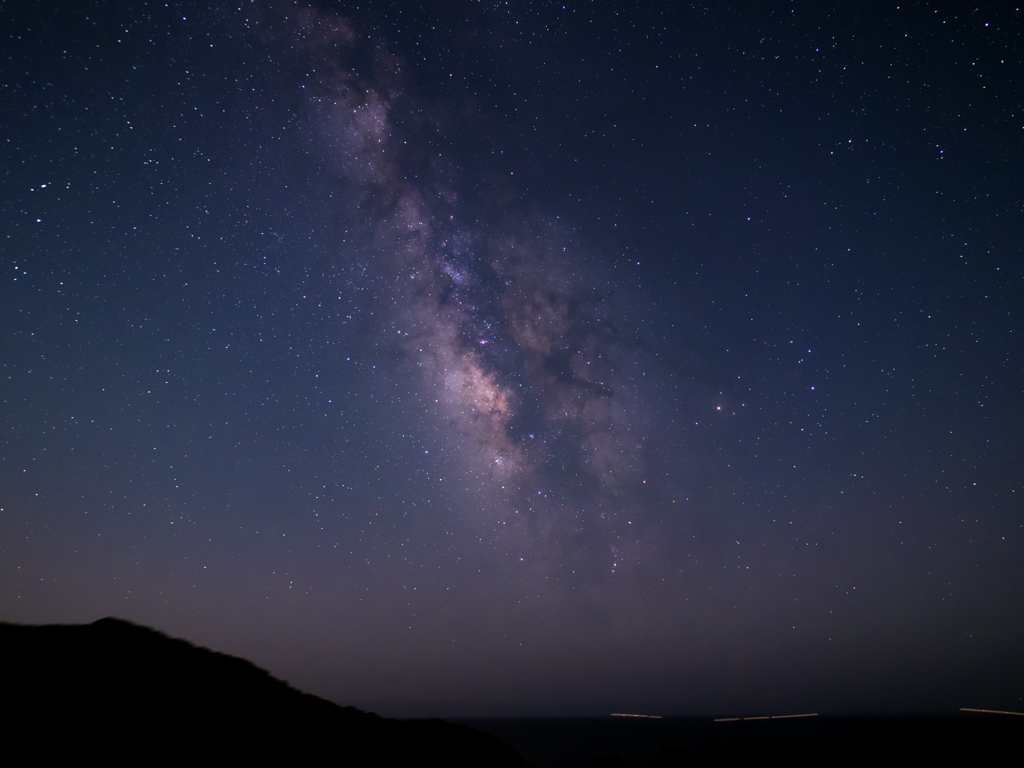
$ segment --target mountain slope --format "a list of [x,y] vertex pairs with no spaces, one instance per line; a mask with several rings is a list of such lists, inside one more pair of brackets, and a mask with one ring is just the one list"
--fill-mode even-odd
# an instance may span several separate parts
[[446,766],[525,766],[517,753],[498,739],[465,726],[435,720],[397,721],[335,704],[297,690],[244,659],[218,653],[120,619],[105,618],[91,624],[30,626],[0,623],[0,650],[3,660],[3,693],[13,714],[5,718],[8,750],[29,747],[40,756],[68,758],[98,752],[112,760],[219,759],[324,759],[343,765],[414,765],[439,762]]

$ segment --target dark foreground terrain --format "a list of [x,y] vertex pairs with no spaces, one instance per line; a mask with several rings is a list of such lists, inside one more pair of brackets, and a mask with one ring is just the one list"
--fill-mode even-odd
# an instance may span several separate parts
[[44,761],[93,759],[105,763],[161,764],[172,761],[237,764],[244,760],[322,763],[343,766],[526,766],[514,750],[495,737],[466,726],[435,720],[391,720],[300,692],[247,661],[196,646],[126,621],[108,618],[86,625],[26,626],[0,623],[0,652],[3,662],[5,756]]
[[721,722],[706,719],[589,719],[393,720],[333,703],[298,691],[247,661],[203,648],[126,621],[109,618],[87,625],[26,626],[0,623],[0,653],[3,659],[4,733],[7,758],[80,761],[87,757],[107,764],[229,761],[316,763],[344,766],[403,766],[512,768],[670,768],[764,764],[796,766],[887,764],[988,764],[1013,758],[1024,741],[1024,717],[963,712],[931,717],[829,717]]
[[485,719],[458,720],[493,734],[512,745],[534,768],[672,768],[776,766],[818,768],[825,766],[909,765],[922,766],[998,764],[1016,758],[1024,741],[1024,716],[956,712],[945,715],[923,716],[821,716],[810,718],[715,722],[712,717],[648,719],[631,718]]

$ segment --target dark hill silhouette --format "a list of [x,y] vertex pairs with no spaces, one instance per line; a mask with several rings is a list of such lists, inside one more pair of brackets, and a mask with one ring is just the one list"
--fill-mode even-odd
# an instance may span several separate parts
[[53,625],[31,626],[0,623],[0,650],[4,664],[3,681],[5,752],[13,758],[98,759],[104,762],[162,763],[174,760],[197,762],[256,760],[262,762],[308,760],[346,766],[526,766],[518,754],[501,740],[466,726],[435,720],[403,721],[388,719],[350,707],[343,707],[297,690],[244,659],[216,652],[121,619],[107,618],[85,625]]

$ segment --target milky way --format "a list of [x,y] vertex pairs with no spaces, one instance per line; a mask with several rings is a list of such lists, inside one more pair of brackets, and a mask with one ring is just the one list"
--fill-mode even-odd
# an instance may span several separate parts
[[366,72],[351,73],[360,38],[343,17],[307,10],[284,19],[272,14],[265,22],[269,28],[288,29],[285,39],[270,37],[272,45],[294,44],[308,56],[301,110],[314,128],[312,151],[323,153],[324,166],[341,178],[348,203],[364,214],[362,237],[379,292],[379,344],[394,348],[421,390],[420,401],[435,420],[434,431],[455,452],[489,535],[499,535],[520,560],[543,560],[557,573],[564,565],[579,565],[581,545],[589,558],[601,551],[601,569],[610,574],[638,558],[643,513],[634,508],[645,470],[639,424],[644,393],[632,370],[636,335],[630,338],[612,315],[620,288],[588,259],[577,239],[552,216],[502,209],[502,201],[519,194],[510,182],[467,183],[466,175],[495,176],[489,168],[461,169],[429,140],[457,119],[440,106],[409,95],[405,62],[377,41],[363,42]]

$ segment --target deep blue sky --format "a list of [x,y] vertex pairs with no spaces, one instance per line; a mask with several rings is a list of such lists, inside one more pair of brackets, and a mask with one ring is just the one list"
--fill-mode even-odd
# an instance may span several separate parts
[[77,623],[115,614],[249,659],[307,691],[386,714],[603,714],[611,710],[691,714],[1024,708],[1024,539],[1022,410],[1022,18],[1013,4],[792,2],[716,4],[582,2],[238,3],[7,2],[0,7],[0,210],[3,274],[0,284],[0,620]]

